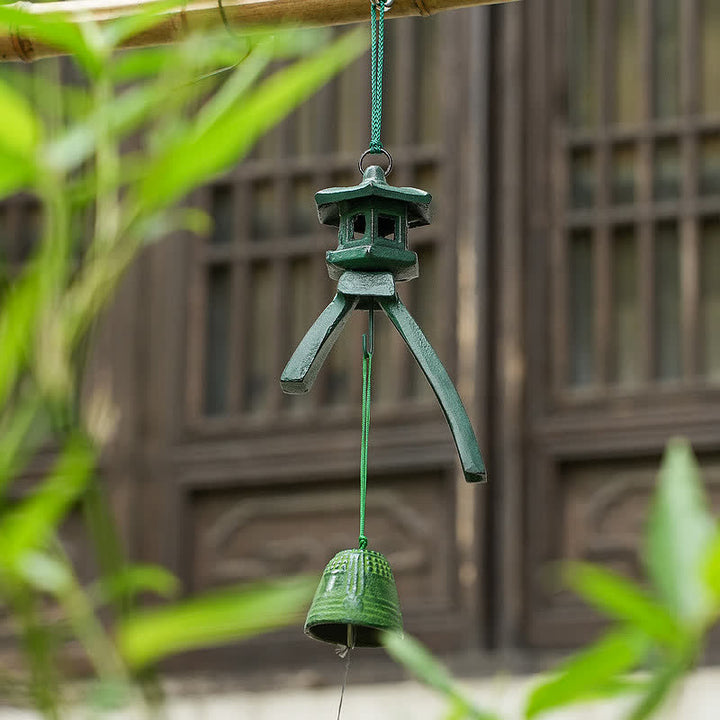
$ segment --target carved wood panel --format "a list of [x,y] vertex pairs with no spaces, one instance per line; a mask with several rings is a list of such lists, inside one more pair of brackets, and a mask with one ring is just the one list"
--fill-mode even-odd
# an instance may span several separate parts
[[[618,572],[642,582],[645,576],[642,558],[642,542],[660,460],[659,455],[645,455],[638,458],[594,460],[571,460],[551,465],[544,489],[553,504],[537,512],[547,515],[534,523],[535,529],[543,532],[542,540],[530,551],[531,563],[528,584],[533,602],[529,617],[529,639],[532,644],[548,647],[571,646],[589,639],[601,625],[599,618],[573,594],[563,588],[556,571],[558,562],[568,560],[603,564]],[[714,513],[720,514],[720,453],[710,452],[699,455],[708,497]]]
[[[358,498],[355,478],[345,478],[343,483],[318,483],[278,487],[199,489],[189,491],[187,517],[189,527],[185,535],[187,584],[194,591],[229,583],[283,577],[297,573],[318,573],[335,553],[357,544]],[[391,564],[406,611],[429,605],[451,607],[454,552],[449,525],[453,514],[452,497],[442,476],[423,473],[397,477],[372,477],[369,491],[367,531],[371,548],[381,550]]]

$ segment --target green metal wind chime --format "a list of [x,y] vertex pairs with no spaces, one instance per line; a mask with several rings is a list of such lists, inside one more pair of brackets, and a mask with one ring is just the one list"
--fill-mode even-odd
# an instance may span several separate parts
[[[470,421],[459,395],[434,350],[396,293],[396,283],[418,277],[418,255],[408,248],[408,229],[429,224],[430,194],[420,189],[390,186],[386,179],[392,169],[392,159],[381,141],[384,16],[393,1],[371,0],[372,61],[371,144],[357,163],[363,178],[357,186],[332,188],[319,191],[315,195],[320,223],[338,227],[338,248],[326,254],[329,275],[338,281],[338,292],[301,341],[280,377],[283,392],[300,395],[310,390],[318,372],[354,309],[368,311],[368,335],[363,336],[363,371],[360,491],[360,531],[358,548],[340,551],[326,567],[305,622],[305,632],[315,639],[347,647],[378,647],[381,631],[403,632],[399,598],[390,566],[383,554],[369,549],[365,531],[365,517],[374,319],[374,310],[382,309],[402,336],[436,394],[453,436],[467,482],[486,481],[485,468]],[[389,166],[384,170],[378,165],[362,168],[367,155],[385,155]]]

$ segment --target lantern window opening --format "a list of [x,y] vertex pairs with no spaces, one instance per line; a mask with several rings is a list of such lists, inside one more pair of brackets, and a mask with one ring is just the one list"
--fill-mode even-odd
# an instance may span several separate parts
[[359,213],[352,217],[351,222],[350,231],[351,239],[356,240],[363,240],[366,236],[368,226],[372,225],[369,223],[365,213]]
[[378,235],[390,241],[400,240],[399,234],[399,218],[396,216],[381,214],[378,217]]

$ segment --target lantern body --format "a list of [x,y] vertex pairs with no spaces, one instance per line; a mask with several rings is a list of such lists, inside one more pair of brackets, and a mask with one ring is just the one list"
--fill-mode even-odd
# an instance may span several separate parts
[[390,565],[384,556],[378,552],[365,549],[352,549],[339,552],[326,566],[309,611],[305,625],[305,633],[314,638],[329,643],[359,647],[377,647],[381,644],[380,631],[402,632],[402,620],[398,595]]
[[338,248],[325,254],[330,276],[338,280],[346,270],[371,272],[390,271],[396,280],[408,280],[418,276],[417,255],[407,247],[408,228],[428,224],[431,195],[419,189],[395,187],[388,184],[383,170],[378,166],[369,166],[364,174],[362,182],[356,186],[331,188],[315,193],[320,223],[338,227]]

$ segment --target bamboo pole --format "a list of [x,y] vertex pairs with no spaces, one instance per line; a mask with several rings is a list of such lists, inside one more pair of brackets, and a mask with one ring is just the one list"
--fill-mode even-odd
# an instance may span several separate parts
[[[289,24],[307,26],[328,26],[367,21],[369,16],[369,0],[222,0],[222,5],[229,23],[239,28],[248,26]],[[171,43],[181,38],[192,30],[217,26],[223,22],[217,0],[188,0],[185,5],[164,13],[165,19],[150,30],[131,37],[123,46],[134,47]],[[152,0],[55,0],[48,2],[18,2],[10,6],[45,17],[69,18],[78,25],[92,22],[102,24],[152,5]],[[35,41],[29,33],[21,28],[10,32],[0,29],[0,61],[19,61],[30,62],[38,58],[60,55],[61,51]],[[385,17],[428,16],[445,10],[512,1],[507,0],[395,0]]]

